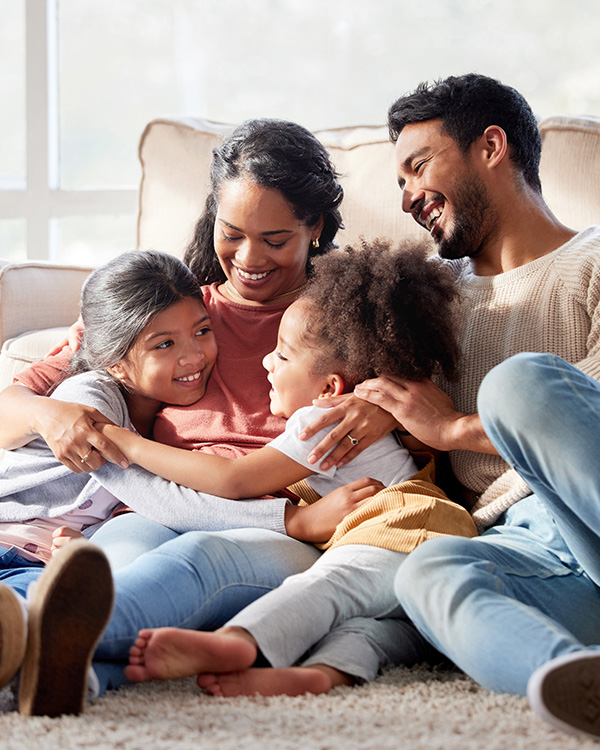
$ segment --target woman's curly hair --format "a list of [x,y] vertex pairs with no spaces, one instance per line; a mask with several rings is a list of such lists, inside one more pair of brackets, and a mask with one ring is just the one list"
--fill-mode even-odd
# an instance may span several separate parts
[[345,378],[347,387],[352,387],[363,380],[380,375],[394,375],[413,381],[428,378],[440,371],[450,380],[456,376],[459,349],[453,333],[452,320],[452,306],[458,295],[454,275],[438,257],[431,257],[428,243],[408,239],[393,248],[389,241],[380,239],[368,243],[363,240],[360,246],[334,250],[327,255],[314,259],[314,274],[302,298],[309,301],[305,335],[308,343],[319,351],[315,368],[321,375],[339,371]]

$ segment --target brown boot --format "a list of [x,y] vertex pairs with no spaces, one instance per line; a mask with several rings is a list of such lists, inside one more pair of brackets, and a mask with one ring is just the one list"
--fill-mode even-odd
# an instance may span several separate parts
[[109,620],[113,604],[113,587],[110,566],[103,552],[86,540],[74,540],[50,561],[39,578],[34,584],[30,599],[27,646],[21,674],[19,690],[19,713],[27,715],[45,715],[53,717],[63,714],[79,714],[83,710],[86,698],[88,673],[96,645]]
[[26,626],[22,608],[17,598],[17,594],[8,586],[0,583],[0,689],[6,685],[20,669],[25,654],[26,638]]

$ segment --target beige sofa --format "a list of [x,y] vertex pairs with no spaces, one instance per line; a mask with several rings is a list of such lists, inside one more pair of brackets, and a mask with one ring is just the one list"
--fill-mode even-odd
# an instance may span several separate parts
[[[229,126],[200,120],[157,119],[149,124],[141,137],[139,152],[143,173],[140,190],[140,207],[138,219],[138,248],[154,248],[181,255],[191,235],[195,221],[203,207],[208,185],[208,171],[212,149]],[[77,316],[79,291],[90,269],[38,263],[9,264],[0,260],[0,387],[8,386],[15,374],[35,359],[43,356]],[[401,210],[401,194],[396,182],[392,146],[389,142],[386,127],[344,128],[316,133],[330,152],[346,190],[342,211],[346,227],[339,236],[339,243],[353,243],[359,238],[418,236],[423,230]],[[542,120],[540,125],[543,141],[541,176],[546,200],[560,219],[575,230],[600,221],[600,119],[555,116]]]

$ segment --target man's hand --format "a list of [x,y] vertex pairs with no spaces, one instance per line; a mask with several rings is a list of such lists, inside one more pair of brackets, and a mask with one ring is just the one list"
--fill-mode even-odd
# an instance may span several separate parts
[[337,488],[310,505],[306,506],[298,506],[290,505],[286,507],[285,523],[288,536],[304,541],[315,543],[326,542],[346,515],[361,505],[367,500],[385,487],[380,481],[369,478],[363,478],[341,487]]
[[413,436],[427,445],[441,451],[455,450],[459,449],[487,453],[497,453],[484,432],[477,414],[469,415],[457,411],[450,397],[428,379],[417,382],[409,381],[394,377],[382,376],[357,385],[354,392],[357,396],[390,412],[401,425]]
[[334,465],[340,467],[348,463],[366,448],[380,439],[397,427],[396,421],[392,414],[351,394],[345,394],[340,396],[313,401],[315,405],[324,407],[323,415],[314,420],[299,436],[301,440],[308,439],[326,427],[339,422],[320,442],[308,456],[309,463],[315,464],[337,444],[331,454],[319,466],[324,471]]

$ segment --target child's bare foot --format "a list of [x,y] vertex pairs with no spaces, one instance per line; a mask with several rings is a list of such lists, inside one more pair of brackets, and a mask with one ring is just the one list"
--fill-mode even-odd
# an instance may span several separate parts
[[257,654],[257,648],[251,636],[237,627],[213,632],[187,630],[176,628],[142,629],[130,651],[130,664],[125,670],[126,678],[133,682],[190,676],[207,671],[230,671],[238,669],[246,669],[255,662]]
[[271,668],[253,668],[235,672],[211,674],[210,673],[200,674],[197,680],[198,685],[214,696],[223,697],[251,696],[255,695],[268,696],[284,695],[296,696],[308,693],[317,694],[327,693],[334,687],[344,684],[351,685],[353,680],[343,673],[325,666],[318,665],[309,667]]

